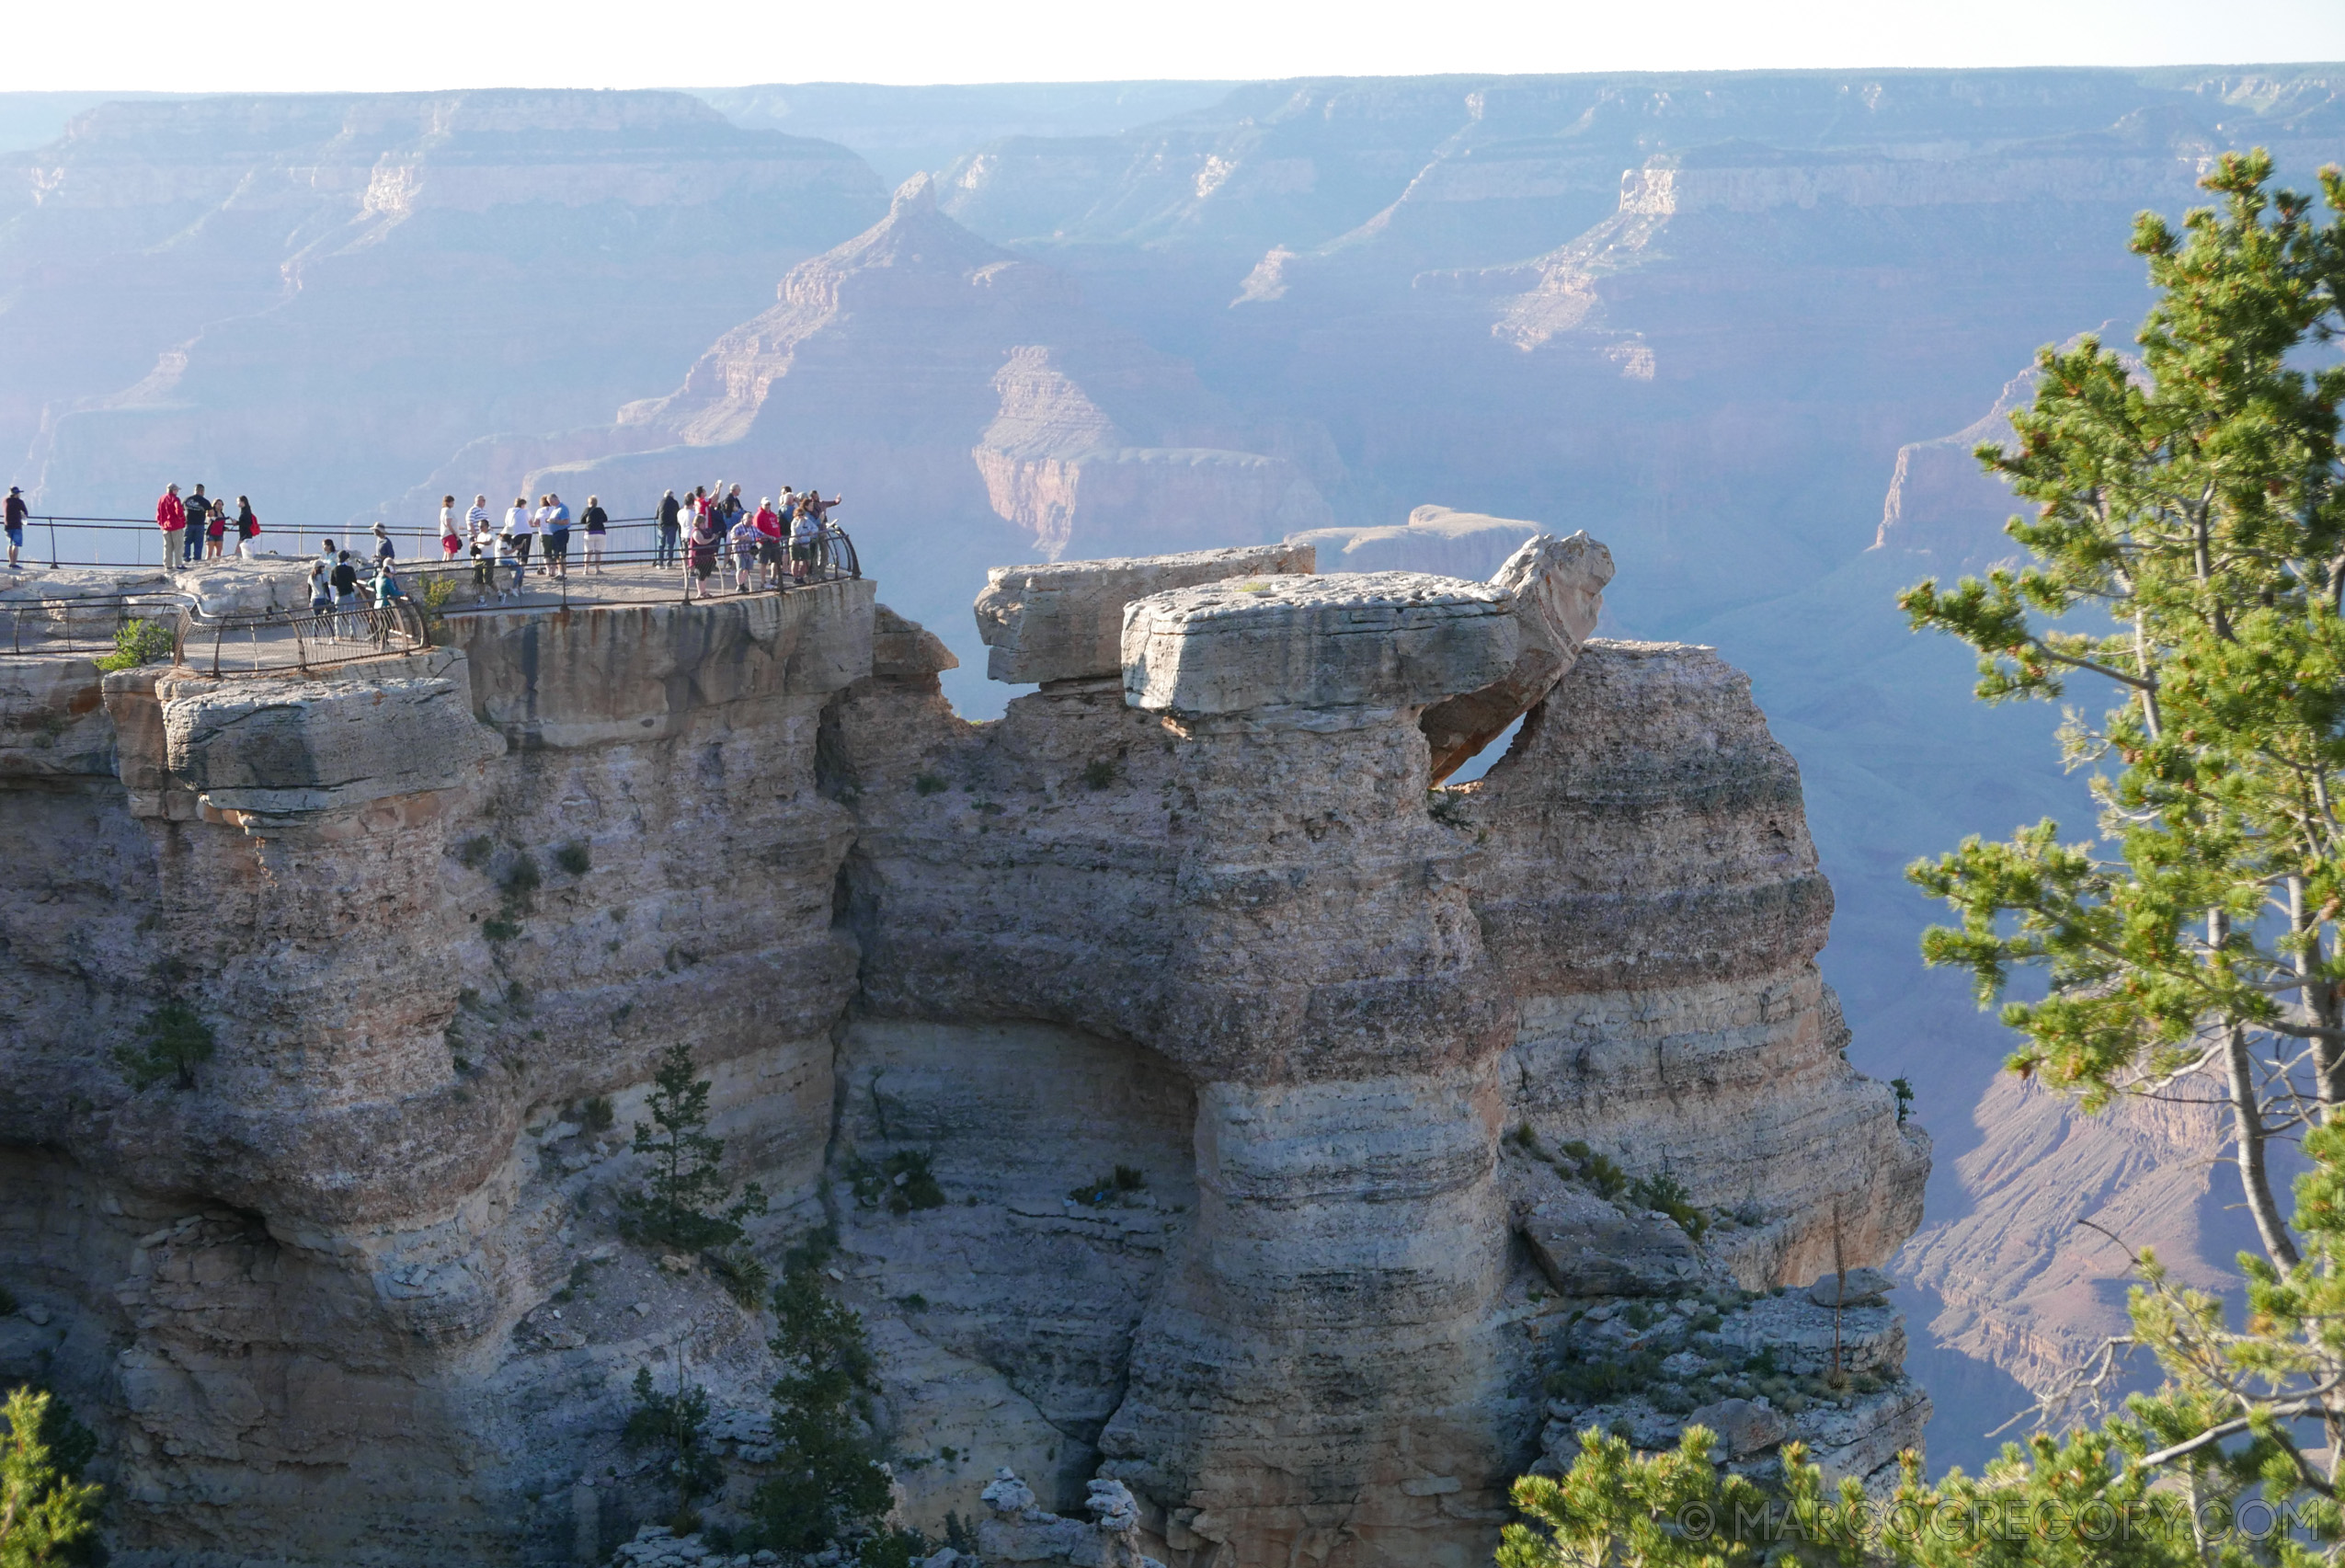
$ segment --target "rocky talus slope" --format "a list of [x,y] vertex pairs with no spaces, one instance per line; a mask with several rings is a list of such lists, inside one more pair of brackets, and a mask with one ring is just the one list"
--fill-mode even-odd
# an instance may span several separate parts
[[[1914,1228],[1928,1145],[1839,1055],[1846,1030],[1812,963],[1829,912],[1791,767],[1734,672],[1708,649],[1589,639],[1609,556],[1585,536],[1531,539],[1487,582],[1402,573],[1320,574],[1298,546],[1001,570],[979,605],[1002,675],[1040,685],[991,725],[963,722],[940,693],[952,654],[856,580],[732,601],[450,615],[434,648],[305,677],[227,680],[28,655],[0,667],[9,885],[0,1082],[0,1271],[22,1309],[0,1321],[0,1375],[49,1381],[101,1429],[122,1562],[399,1563],[697,1561],[705,1547],[646,1530],[666,1494],[618,1436],[635,1369],[708,1386],[735,1505],[771,1459],[769,1327],[697,1262],[626,1242],[613,1227],[657,1050],[683,1039],[710,1080],[729,1174],[774,1196],[754,1242],[766,1259],[826,1223],[839,1232],[832,1287],[869,1324],[881,1384],[862,1414],[891,1459],[902,1519],[933,1534],[992,1477],[977,1539],[986,1560],[1207,1565],[1465,1563],[1487,1553],[1514,1473],[1565,1461],[1580,1425],[1617,1423],[1655,1443],[1703,1410],[1755,1465],[1790,1434],[1860,1476],[1916,1438],[1927,1402],[1900,1373],[1903,1326],[1870,1274]],[[166,1011],[197,1015],[218,1041],[191,1081],[134,1089],[115,1059]],[[1524,731],[1481,784],[1428,792],[1445,704]],[[917,1164],[936,1185],[913,1202],[893,1178]],[[1838,1312],[1848,1360],[1819,1363]]]

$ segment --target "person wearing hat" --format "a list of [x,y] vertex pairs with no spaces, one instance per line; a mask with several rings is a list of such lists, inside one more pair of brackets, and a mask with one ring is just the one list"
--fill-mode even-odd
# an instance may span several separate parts
[[383,521],[376,521],[372,525],[372,531],[373,538],[373,558],[379,562],[393,558],[396,554]]
[[23,498],[20,487],[11,486],[6,499],[6,532],[7,539],[7,565],[12,569],[19,569],[19,552],[22,543],[23,529],[29,513],[29,508]]

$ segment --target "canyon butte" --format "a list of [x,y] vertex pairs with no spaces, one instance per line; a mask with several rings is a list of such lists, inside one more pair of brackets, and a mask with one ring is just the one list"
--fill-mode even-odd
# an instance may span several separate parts
[[[2002,558],[2010,498],[1971,468],[2037,345],[2099,326],[2119,341],[2148,300],[2124,236],[2144,207],[2178,220],[2219,151],[2267,145],[2295,185],[2345,143],[2345,70],[2297,65],[2120,70],[1679,73],[948,88],[768,86],[685,94],[491,91],[97,99],[0,95],[0,447],[39,512],[141,517],[166,477],[251,493],[269,532],[430,528],[440,495],[601,488],[622,516],[696,482],[823,485],[890,599],[958,656],[939,680],[962,715],[988,719],[1032,684],[995,682],[967,602],[991,566],[1297,542],[1329,572],[1401,570],[1481,580],[1542,527],[1599,534],[1621,565],[1604,604],[1604,635],[1729,649],[1800,765],[1815,850],[1840,911],[1820,968],[1846,1002],[1859,1067],[1908,1081],[1939,1143],[1925,1224],[1893,1265],[1916,1330],[1909,1359],[1936,1402],[1930,1459],[1977,1467],[1996,1427],[2120,1322],[2123,1253],[2076,1221],[2152,1242],[2184,1280],[2223,1292],[2238,1226],[2189,1125],[2075,1107],[1996,1075],[2009,1041],[1954,977],[1918,969],[1915,937],[1932,913],[1900,875],[1914,856],[2049,815],[2075,825],[2091,810],[2035,717],[1973,704],[1962,650],[1908,634],[1894,591]],[[1474,745],[1492,704],[1453,697],[1436,759]],[[29,905],[9,944],[73,942]]]
[[[1849,1034],[1814,962],[1832,914],[1791,762],[1735,670],[1707,647],[1593,637],[1613,559],[1597,541],[1536,533],[1486,581],[1401,571],[1317,572],[1314,546],[1291,544],[997,568],[975,603],[992,677],[1035,689],[972,725],[941,693],[952,652],[858,579],[724,600],[449,613],[429,647],[310,673],[219,677],[166,664],[106,673],[70,653],[8,660],[0,773],[10,859],[6,1033],[0,1036],[0,1268],[20,1302],[0,1323],[0,1370],[56,1387],[102,1435],[118,1562],[599,1562],[672,1505],[660,1476],[619,1441],[636,1370],[707,1386],[737,1492],[771,1459],[769,1322],[699,1260],[630,1242],[616,1226],[657,1054],[681,1039],[710,1081],[727,1178],[772,1195],[753,1243],[766,1262],[824,1226],[839,1238],[826,1286],[869,1326],[878,1386],[863,1416],[890,1460],[902,1519],[935,1536],[986,1493],[1022,1561],[1462,1565],[1487,1558],[1514,1474],[1566,1462],[1587,1425],[1661,1446],[1701,1418],[1752,1466],[1797,1436],[1837,1475],[1873,1476],[1920,1438],[1929,1402],[1902,1369],[1905,1331],[1876,1273],[1918,1224],[1928,1141],[1843,1055]],[[188,1082],[133,1087],[114,1055],[170,1005],[200,1014],[218,1044]],[[1831,1399],[1751,1382],[1822,1370],[1827,1351],[1856,1379]],[[1470,785],[1428,786],[1519,718],[1504,757]]]

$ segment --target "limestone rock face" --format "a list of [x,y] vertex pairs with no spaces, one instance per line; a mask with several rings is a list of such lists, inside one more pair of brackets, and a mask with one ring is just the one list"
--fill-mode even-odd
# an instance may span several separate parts
[[1744,679],[1707,648],[1595,640],[1527,722],[1508,756],[1463,793],[1464,820],[1488,835],[1471,890],[1481,929],[1522,1011],[1506,1075],[1511,1106],[1550,1146],[1584,1139],[1633,1175],[1667,1173],[1733,1219],[1713,1243],[1745,1282],[1807,1282],[1841,1261],[1878,1265],[1918,1223],[1928,1143],[1918,1128],[1897,1127],[1888,1086],[1859,1077],[1841,1057],[1847,1028],[1813,961],[1826,934],[1832,901],[1806,830],[1795,762],[1768,735]]
[[[1521,678],[1526,644],[1581,638],[1585,609],[1526,568],[1500,586],[1393,573],[1317,577],[1285,545],[1241,558],[1031,569],[994,601],[1019,670],[1066,670],[987,726],[961,721],[938,689],[952,655],[860,581],[722,601],[451,614],[441,647],[299,678],[244,680],[28,659],[8,679],[27,710],[0,731],[0,850],[13,861],[0,1057],[0,1273],[42,1319],[0,1320],[0,1377],[40,1371],[107,1432],[124,1547],[388,1563],[601,1557],[686,1562],[705,1546],[636,1527],[673,1500],[618,1436],[635,1369],[703,1382],[742,1494],[773,1459],[765,1333],[701,1264],[612,1230],[658,1050],[691,1044],[731,1181],[759,1180],[775,1205],[749,1242],[768,1266],[818,1228],[836,1238],[827,1283],[869,1326],[877,1383],[867,1418],[896,1464],[900,1517],[934,1535],[990,1468],[985,1560],[1185,1568],[1277,1560],[1376,1568],[1486,1554],[1512,1479],[1576,1430],[1549,1390],[1584,1349],[1656,1379],[1602,1416],[1666,1442],[1694,1407],[1742,1400],[1732,1437],[1756,1464],[1787,1434],[1870,1476],[1928,1408],[1901,1373],[1903,1321],[1872,1292],[1841,1310],[1737,1289],[1813,1282],[1825,1257],[1872,1265],[1905,1233],[1926,1148],[1837,1057],[1839,1020],[1811,964],[1830,906],[1800,822],[1797,777],[1733,673],[1707,652],[1586,642],[1486,783],[1431,797],[1427,705]],[[111,1063],[165,1005],[191,1009],[216,1038],[191,1087],[133,1087]],[[1756,1387],[1759,1345],[1812,1381],[1836,1330],[1849,1382],[1805,1408]],[[1119,617],[1134,657],[1101,680],[1099,638]]]
[[1137,708],[1215,715],[1277,707],[1314,709],[1417,706],[1489,684],[1509,672],[1523,640],[1511,590],[1415,574],[1375,572],[1212,584],[1139,599],[1126,609],[1123,643],[1126,698]]
[[303,685],[290,692],[282,681],[214,682],[169,703],[163,713],[167,769],[213,808],[285,817],[463,784],[477,764],[503,752],[503,745],[472,720],[468,691],[445,676]]
[[1432,704],[1420,721],[1432,749],[1432,776],[1436,784],[1485,747],[1542,698],[1571,668],[1582,646],[1596,628],[1603,588],[1614,573],[1609,551],[1582,532],[1563,540],[1543,535],[1524,543],[1490,580],[1515,596],[1521,647],[1513,668],[1492,685]]
[[1179,589],[1228,579],[1310,573],[1316,559],[1310,546],[1287,544],[1125,559],[1093,560],[994,568],[975,604],[978,631],[989,648],[988,677],[1010,684],[1117,676],[1123,668],[1122,640],[1126,608],[1132,601]]

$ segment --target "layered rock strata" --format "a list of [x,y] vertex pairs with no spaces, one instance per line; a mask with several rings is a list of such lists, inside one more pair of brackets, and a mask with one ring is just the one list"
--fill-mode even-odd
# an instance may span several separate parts
[[[972,727],[940,694],[952,653],[854,582],[741,601],[450,615],[438,648],[302,680],[233,681],[40,659],[10,672],[0,770],[17,864],[0,1094],[0,1270],[42,1319],[0,1323],[0,1373],[48,1379],[105,1428],[127,1552],[271,1552],[300,1562],[556,1562],[599,1556],[667,1504],[648,1459],[617,1444],[634,1370],[710,1387],[735,1509],[771,1458],[764,1328],[695,1263],[629,1244],[612,1229],[654,1054],[681,1038],[709,1078],[728,1173],[773,1195],[761,1256],[828,1224],[840,1248],[829,1277],[870,1328],[879,1387],[860,1417],[892,1456],[904,1520],[933,1533],[998,1465],[1035,1481],[998,1529],[1079,1562],[1459,1563],[1488,1551],[1510,1476],[1553,1452],[1563,1350],[1642,1301],[1735,1292],[1722,1345],[1776,1309],[1739,1294],[1883,1259],[1910,1229],[1927,1146],[1836,1055],[1844,1032],[1811,961],[1829,914],[1789,764],[1734,674],[1706,650],[1590,642],[1592,543],[1534,540],[1500,584],[1401,575],[1314,576],[1296,552],[1021,569],[987,590],[996,652],[1043,689]],[[1493,691],[1534,704],[1511,756],[1480,786],[1432,793],[1427,710]],[[217,1041],[188,1087],[133,1090],[110,1059],[169,1006],[193,1012]],[[1915,1421],[1861,1403],[1832,1406],[1847,1460],[1912,1437]],[[1519,1147],[1580,1149],[1527,1187]],[[1710,1391],[1764,1412],[1718,1351]],[[1101,1527],[1050,1522],[1092,1498]]]

